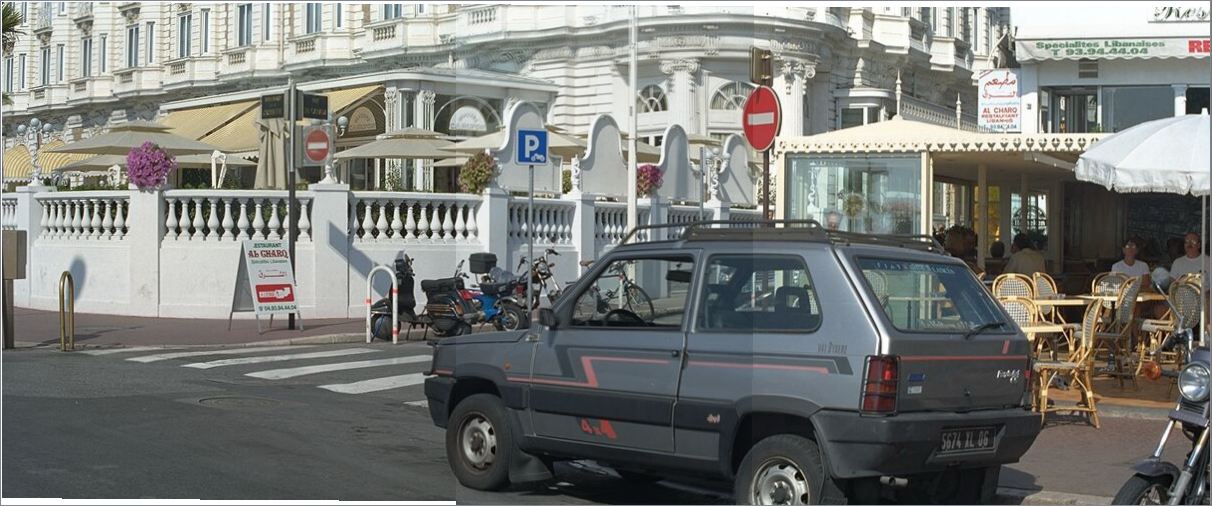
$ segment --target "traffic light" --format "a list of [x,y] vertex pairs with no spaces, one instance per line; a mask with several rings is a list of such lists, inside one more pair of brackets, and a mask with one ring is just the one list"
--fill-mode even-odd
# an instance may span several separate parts
[[768,86],[772,85],[773,75],[773,57],[771,51],[755,47],[751,47],[750,58],[750,80],[754,83],[760,85]]

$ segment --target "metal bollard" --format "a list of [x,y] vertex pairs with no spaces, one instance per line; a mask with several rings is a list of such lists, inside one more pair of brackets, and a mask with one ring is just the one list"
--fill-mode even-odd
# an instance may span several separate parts
[[[60,329],[60,347],[61,351],[74,351],[74,334],[75,330],[74,317],[74,280],[70,272],[64,271],[61,276],[59,282],[59,307]],[[66,288],[67,296],[65,299],[65,289]]]

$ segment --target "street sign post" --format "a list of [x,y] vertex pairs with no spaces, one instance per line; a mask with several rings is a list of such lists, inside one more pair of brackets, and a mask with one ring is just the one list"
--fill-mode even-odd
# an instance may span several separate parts
[[763,207],[763,219],[770,219],[770,202],[771,196],[769,184],[769,166],[770,150],[779,132],[781,125],[781,105],[777,94],[768,86],[763,85],[755,89],[746,100],[742,112],[742,125],[746,140],[755,149],[763,152],[763,173],[762,177]]
[[534,171],[535,165],[547,165],[549,160],[547,131],[543,129],[537,130],[525,130],[519,129],[515,140],[516,152],[516,162],[520,165],[529,165],[529,184],[527,214],[528,269],[527,292],[527,308],[532,314],[537,308],[534,296],[534,235],[535,229],[533,217],[534,187]]
[[311,94],[304,92],[300,92],[299,95],[302,108],[298,111],[300,119],[315,119],[327,121],[329,112],[328,105],[328,99],[327,95]]
[[280,93],[276,94],[265,95],[261,97],[261,119],[282,119],[286,118],[286,105],[285,94]]
[[751,47],[750,56],[750,81],[761,86],[771,86],[773,78],[773,56],[771,50],[762,49],[755,47]]

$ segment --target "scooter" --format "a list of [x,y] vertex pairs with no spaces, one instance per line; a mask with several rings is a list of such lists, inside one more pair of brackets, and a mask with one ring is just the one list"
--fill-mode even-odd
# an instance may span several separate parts
[[471,256],[472,272],[481,275],[478,290],[460,290],[463,298],[474,302],[478,314],[473,317],[473,323],[480,322],[491,323],[497,331],[508,331],[521,329],[529,327],[529,319],[517,296],[523,287],[523,279],[496,266],[496,256],[490,253],[478,253]]
[[[418,315],[415,310],[416,302],[413,292],[415,273],[412,266],[413,259],[406,255],[394,263],[395,273],[400,296],[394,307],[401,322],[411,328],[420,325],[432,330],[439,338],[463,334],[472,332],[471,324],[465,321],[465,315],[475,315],[476,311],[471,302],[465,300],[460,292],[464,287],[463,280],[467,276],[461,272],[464,262],[460,262],[453,277],[421,281],[421,289],[425,292],[427,300],[422,314]],[[374,337],[378,339],[391,340],[391,324],[392,297],[389,295],[374,303],[371,308],[371,326]]]
[[[1176,377],[1180,396],[1177,404],[1169,415],[1169,420],[1158,444],[1152,455],[1134,466],[1135,473],[1121,488],[1111,503],[1120,505],[1129,504],[1209,504],[1209,464],[1208,449],[1209,427],[1209,365],[1210,351],[1206,345],[1195,349],[1193,342],[1195,338],[1190,328],[1170,334],[1158,351],[1168,351],[1175,346],[1183,346],[1189,351],[1187,364],[1178,372],[1164,371],[1154,362],[1146,363],[1142,373],[1154,380],[1163,376]],[[1179,426],[1184,434],[1192,443],[1181,468],[1173,463],[1162,460],[1163,452],[1172,429]]]

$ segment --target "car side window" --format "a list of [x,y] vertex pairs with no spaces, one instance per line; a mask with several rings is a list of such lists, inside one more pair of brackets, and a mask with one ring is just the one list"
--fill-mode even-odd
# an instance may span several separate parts
[[810,332],[819,328],[822,316],[818,298],[806,265],[801,257],[773,255],[721,255],[711,257],[707,265],[706,275],[697,322],[697,330],[750,332],[755,331],[785,331]]
[[606,327],[680,329],[686,309],[690,284],[694,269],[693,258],[688,256],[617,259],[612,261],[577,298],[573,310],[571,327]]

